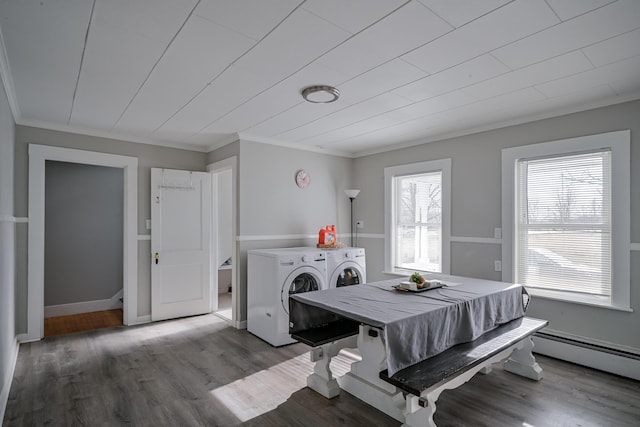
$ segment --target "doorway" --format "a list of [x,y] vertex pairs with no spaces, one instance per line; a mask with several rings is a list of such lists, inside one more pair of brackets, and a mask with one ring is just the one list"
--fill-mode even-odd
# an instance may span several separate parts
[[45,165],[47,160],[120,168],[123,172],[123,208],[122,253],[123,324],[137,323],[137,232],[136,228],[137,214],[137,174],[138,162],[136,157],[124,156],[32,144],[29,147],[29,223],[28,246],[28,290],[27,309],[28,315],[27,334],[23,341],[40,340],[44,335],[44,299],[45,241]]
[[124,194],[123,183],[123,170],[119,168],[47,160],[45,164],[45,253],[44,296],[45,337],[112,326],[122,325],[123,229]]
[[237,159],[236,156],[208,165],[207,170],[212,174],[213,226],[214,235],[218,237],[214,242],[217,246],[216,250],[211,252],[217,254],[216,259],[212,260],[214,274],[218,274],[217,305],[214,309],[216,314],[231,322],[235,327],[239,327],[237,316],[236,266],[237,262],[236,253],[236,169]]

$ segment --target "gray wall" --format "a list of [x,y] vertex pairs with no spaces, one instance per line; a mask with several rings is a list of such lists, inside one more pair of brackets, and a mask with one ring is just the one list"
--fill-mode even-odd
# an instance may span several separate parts
[[[201,171],[205,170],[207,159],[207,153],[197,152],[90,136],[17,125],[15,133],[15,191],[14,195],[16,216],[25,218],[28,214],[28,144],[37,144],[138,157],[138,235],[149,235],[151,230],[146,230],[145,219],[150,218],[150,168],[154,167]],[[17,321],[17,329],[20,334],[27,331],[27,243],[26,224],[17,224],[17,232],[16,239],[18,260],[17,265]],[[150,240],[138,240],[138,316],[150,315]]]
[[[246,320],[246,252],[253,248],[285,247],[316,244],[318,230],[329,224],[335,224],[339,234],[346,234],[341,240],[346,242],[349,223],[349,201],[343,191],[351,186],[350,166],[353,160],[335,156],[240,140],[238,183],[239,200],[238,243],[238,276],[237,297],[241,301],[238,319]],[[311,185],[303,190],[297,187],[294,180],[295,174],[298,169],[305,169],[311,174]],[[277,236],[273,239],[261,240],[260,236]],[[285,239],[289,235],[295,235],[294,239]]]
[[[501,152],[503,148],[626,129],[631,129],[631,231],[630,242],[640,243],[640,223],[637,219],[640,214],[640,168],[634,166],[640,165],[640,100],[598,109],[524,124],[437,142],[428,143],[384,153],[354,159],[355,186],[362,190],[355,203],[355,216],[366,223],[363,231],[371,236],[359,239],[359,244],[367,249],[367,280],[381,280],[389,277],[382,273],[384,262],[384,240],[378,237],[384,233],[384,204],[383,175],[384,167],[444,158],[452,158],[452,236],[493,238],[495,227],[501,227]],[[640,252],[634,251],[631,255],[631,305],[637,311],[630,313],[534,297],[528,311],[529,315],[550,320],[550,329],[640,349],[640,334],[637,327],[640,323]],[[500,244],[451,243],[451,274],[501,280],[501,273],[493,271],[493,261],[501,258]]]
[[45,161],[45,253],[44,302],[46,306],[110,299],[122,289],[123,279],[123,258],[124,180],[123,169],[54,161]]
[[11,382],[12,369],[17,349],[15,322],[15,225],[13,219],[14,214],[13,189],[13,174],[14,168],[13,161],[15,140],[14,135],[15,125],[3,85],[0,83],[0,397],[0,420],[4,413],[4,407]]

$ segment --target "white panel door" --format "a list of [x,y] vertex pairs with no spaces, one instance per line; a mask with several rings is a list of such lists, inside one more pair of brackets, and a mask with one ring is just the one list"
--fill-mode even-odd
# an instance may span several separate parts
[[210,255],[211,227],[211,177],[210,173],[151,168],[151,175],[151,256],[151,317],[154,321],[212,312],[211,292],[212,282]]

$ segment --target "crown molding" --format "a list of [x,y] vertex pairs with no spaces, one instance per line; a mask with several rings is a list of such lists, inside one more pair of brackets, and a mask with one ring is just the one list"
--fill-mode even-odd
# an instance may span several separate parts
[[127,135],[121,135],[99,130],[84,128],[67,125],[61,125],[48,122],[32,120],[22,120],[15,123],[19,125],[69,133],[85,135],[132,143],[136,143],[150,145],[200,152],[209,152],[208,147],[194,144],[157,140],[150,138],[145,138]]
[[326,149],[298,143],[288,142],[246,133],[239,133],[238,136],[240,140],[273,145],[294,149],[313,152],[322,154],[331,155],[348,158],[356,157],[352,153],[344,152],[345,151]]

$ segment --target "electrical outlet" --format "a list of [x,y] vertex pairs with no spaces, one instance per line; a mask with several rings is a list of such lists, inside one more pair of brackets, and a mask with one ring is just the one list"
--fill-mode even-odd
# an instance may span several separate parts
[[500,272],[502,269],[502,265],[501,260],[495,260],[494,263],[494,269],[496,272]]
[[365,228],[364,227],[364,221],[362,220],[357,220],[356,223],[356,228],[361,229]]
[[151,228],[151,221],[150,219],[146,219],[145,223],[147,231],[148,230],[152,229]]

